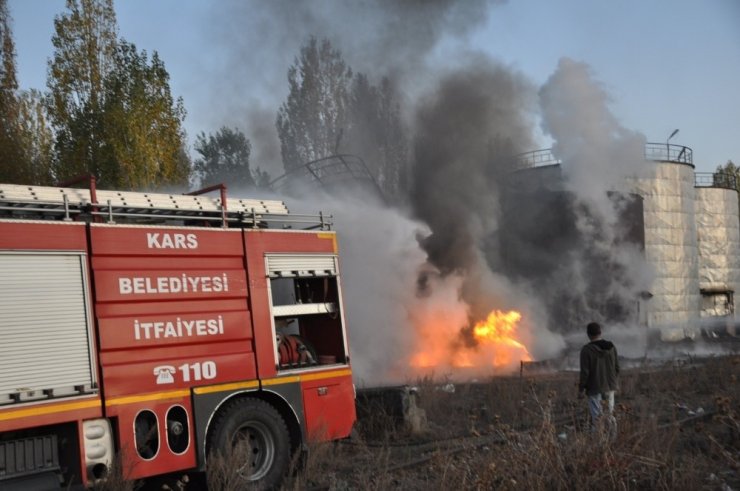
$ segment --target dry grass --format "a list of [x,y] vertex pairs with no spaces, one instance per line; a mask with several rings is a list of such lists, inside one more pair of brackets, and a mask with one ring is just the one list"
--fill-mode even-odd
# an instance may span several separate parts
[[[703,360],[677,366],[630,369],[623,374],[616,413],[619,431],[613,441],[604,433],[591,434],[585,401],[576,399],[576,374],[570,373],[521,378],[497,378],[484,383],[455,385],[455,393],[439,390],[449,381],[419,380],[420,403],[430,421],[425,441],[402,431],[361,434],[360,443],[334,445],[316,456],[313,465],[299,472],[298,477],[312,475],[307,487],[289,489],[512,489],[726,489],[740,487],[740,421],[738,417],[740,356]],[[381,413],[378,422],[361,422],[359,429],[380,427],[387,418]],[[404,467],[403,462],[413,462],[413,466]]]
[[140,481],[134,480],[128,478],[133,467],[133,461],[125,457],[127,453],[121,452],[116,455],[104,478],[91,483],[91,489],[95,491],[137,491],[144,485]]
[[[425,410],[429,427],[423,435],[409,433],[380,408],[359,422],[350,441],[310,444],[307,453],[296,457],[282,490],[369,490],[524,489],[528,490],[645,489],[692,489],[723,490],[740,488],[740,388],[736,380],[740,374],[740,356],[730,356],[674,365],[628,369],[621,377],[621,389],[617,396],[618,431],[615,439],[590,431],[586,401],[576,399],[576,373],[563,373],[525,377],[493,378],[483,383],[454,384],[454,393],[444,389],[449,380],[418,380],[419,406]],[[211,490],[245,489],[231,482],[237,465],[226,458],[208,465],[219,465],[208,485]],[[193,483],[183,489],[202,489],[202,484]]]
[[245,489],[258,489],[255,487],[249,487],[239,470],[249,459],[248,450],[245,446],[239,445],[225,455],[218,452],[210,456],[206,465],[206,485],[209,490],[230,491],[239,491]]

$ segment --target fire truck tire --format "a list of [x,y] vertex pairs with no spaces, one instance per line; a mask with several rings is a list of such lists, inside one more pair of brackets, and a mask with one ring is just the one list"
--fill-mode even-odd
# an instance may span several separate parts
[[232,401],[222,408],[215,420],[212,429],[209,433],[208,446],[210,457],[220,453],[229,465],[229,459],[239,459],[233,463],[240,476],[259,488],[273,489],[279,485],[287,472],[291,455],[291,449],[288,430],[285,422],[276,409],[267,402],[257,399],[242,398]]

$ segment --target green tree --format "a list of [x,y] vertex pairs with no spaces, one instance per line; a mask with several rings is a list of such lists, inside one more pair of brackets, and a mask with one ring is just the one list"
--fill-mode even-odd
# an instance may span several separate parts
[[[233,187],[254,187],[257,183],[250,169],[251,143],[239,129],[231,129],[223,126],[215,135],[206,136],[203,132],[197,138],[193,149],[201,156],[195,160],[193,167],[194,173],[199,179],[203,186],[219,183],[225,183]],[[256,177],[261,177],[259,169]]]
[[145,51],[138,51],[134,44],[121,40],[116,49],[113,68],[105,79],[102,118],[103,137],[101,162],[110,172],[109,180],[113,185],[131,188],[150,188],[164,184],[184,184],[189,176],[190,166],[183,150],[185,135],[182,124],[186,115],[182,99],[175,100],[171,94],[169,84],[169,75],[155,50],[150,61]]
[[350,153],[363,158],[372,176],[388,197],[399,197],[402,193],[408,156],[408,140],[402,123],[400,102],[392,83],[385,77],[379,86],[373,85],[365,74],[358,73],[353,76],[352,71],[344,62],[339,51],[334,49],[326,39],[321,42],[312,37],[301,49],[300,54],[288,73],[290,91],[287,99],[279,109],[277,121],[284,167],[287,173],[307,162],[339,153]]
[[381,129],[380,144],[382,171],[381,187],[386,191],[387,195],[398,198],[407,194],[408,189],[407,174],[409,163],[409,142],[406,129],[402,120],[401,105],[397,94],[389,80],[386,78],[382,81],[379,93],[379,105],[380,119],[379,124]]
[[738,192],[738,202],[740,207],[740,166],[735,165],[732,160],[728,160],[724,166],[721,165],[717,166],[716,170],[713,176],[713,185],[716,186],[734,189]]
[[408,144],[401,118],[400,103],[391,82],[385,77],[378,88],[372,85],[364,74],[358,73],[353,80],[349,108],[349,127],[345,151],[362,157],[377,183],[388,197],[399,197],[403,184],[403,173],[407,166]]
[[53,166],[53,157],[54,137],[47,115],[44,96],[40,91],[34,89],[21,92],[19,99],[19,128],[18,137],[23,153],[23,160],[25,168],[23,183],[41,185],[52,185],[56,182]]
[[263,171],[260,167],[256,167],[253,172],[253,176],[255,183],[256,188],[263,189],[271,189],[272,178],[267,171]]
[[716,170],[713,176],[713,184],[717,186],[727,187],[735,189],[740,193],[740,167],[734,164],[733,160],[728,160],[724,166],[721,165],[717,166]]
[[347,117],[348,91],[352,76],[352,71],[343,60],[339,51],[333,48],[328,40],[319,41],[312,37],[301,49],[298,57],[288,71],[289,93],[287,100],[279,108],[276,124],[280,140],[283,163],[286,172],[294,169],[309,161],[338,153],[344,132],[348,124]]
[[139,52],[134,45],[118,38],[118,30],[112,0],[67,0],[67,12],[55,18],[55,32],[51,40],[55,49],[53,58],[49,62],[48,87],[50,91],[48,99],[49,115],[55,134],[55,175],[61,179],[89,173],[97,176],[103,185],[110,188],[151,188],[165,184],[184,184],[188,178],[190,163],[184,148],[185,134],[182,128],[185,112],[182,99],[174,100],[170,92],[169,75],[156,52],[149,58],[144,51]]
[[23,156],[23,152],[19,142],[19,130],[18,126],[19,110],[19,102],[17,96],[18,85],[16,75],[16,67],[15,50],[11,27],[11,21],[6,0],[0,0],[0,181],[15,183],[21,183],[27,179],[27,171]]
[[104,166],[102,157],[104,143],[103,110],[105,103],[105,80],[114,68],[116,50],[118,45],[116,17],[111,0],[66,0],[67,12],[55,17],[52,41],[55,50],[53,58],[49,60],[47,85],[50,91],[48,103],[50,121],[55,131],[56,174],[61,180],[85,173],[93,173],[109,186],[115,184],[116,169],[109,167],[114,164],[108,160]]
[[367,76],[361,73],[356,73],[352,81],[348,99],[348,113],[347,130],[344,140],[343,151],[360,156],[366,163],[377,180],[380,173],[377,163],[380,159],[380,153],[377,145],[382,130],[379,126],[380,115],[379,110],[379,96],[378,89],[371,84]]
[[52,160],[53,134],[48,123],[43,96],[38,90],[18,91],[18,85],[16,76],[15,51],[12,35],[10,18],[6,0],[0,0],[0,88],[0,182],[6,182],[28,184],[52,184],[54,180],[52,169]]

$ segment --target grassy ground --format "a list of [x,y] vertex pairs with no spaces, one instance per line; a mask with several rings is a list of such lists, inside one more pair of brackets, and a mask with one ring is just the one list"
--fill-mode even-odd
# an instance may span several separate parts
[[412,434],[392,424],[386,414],[359,421],[358,434],[353,441],[315,446],[303,467],[284,484],[285,489],[672,489],[740,489],[740,385],[736,382],[740,371],[740,356],[688,361],[679,365],[627,369],[622,375],[616,413],[618,432],[612,441],[605,432],[590,433],[585,400],[577,400],[576,373],[565,373],[492,379],[484,383],[455,384],[453,393],[445,381],[423,380],[418,382],[419,404],[427,414],[428,426],[422,434]]

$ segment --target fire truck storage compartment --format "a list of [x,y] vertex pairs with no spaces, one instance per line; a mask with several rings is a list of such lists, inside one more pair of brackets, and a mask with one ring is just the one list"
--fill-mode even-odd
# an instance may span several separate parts
[[306,430],[310,441],[325,441],[336,438],[346,437],[351,431],[355,418],[354,389],[351,378],[345,375],[334,378],[323,378],[306,381],[302,383],[304,408],[307,424]]
[[88,307],[85,255],[81,253],[0,252],[0,311],[3,315],[0,325],[0,374],[0,406],[16,402],[64,397],[93,392],[96,386],[93,366]]
[[342,321],[337,260],[336,256],[328,254],[282,255],[267,255],[267,269],[269,277],[273,318],[275,325],[278,360],[278,367],[282,369],[300,368],[323,364],[346,363],[346,353]]

